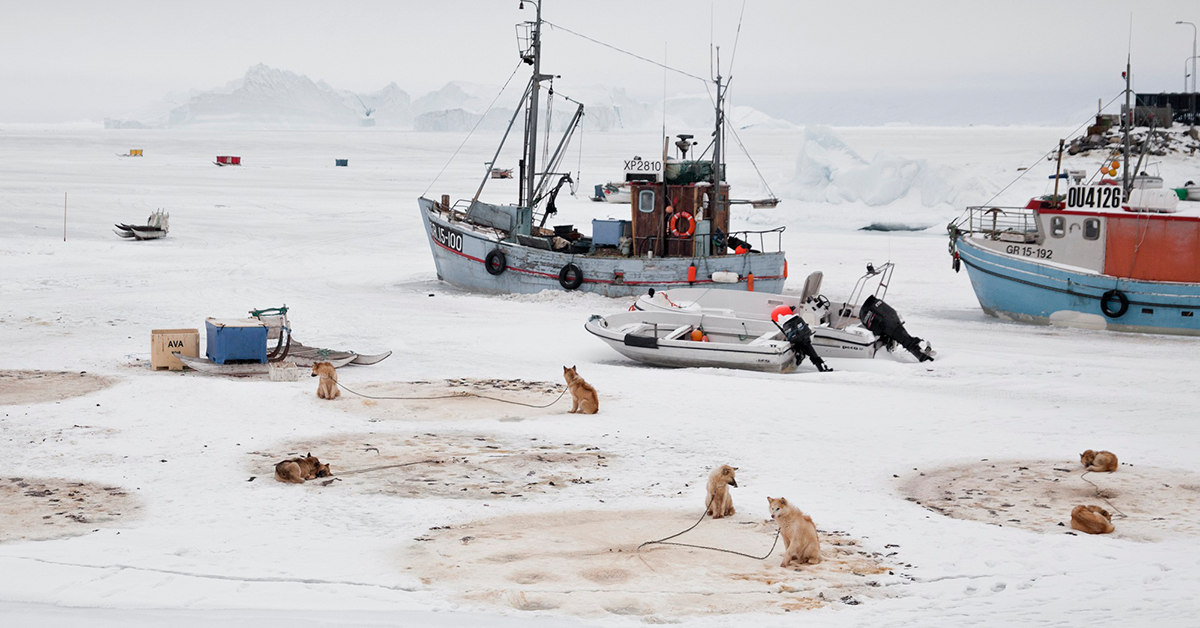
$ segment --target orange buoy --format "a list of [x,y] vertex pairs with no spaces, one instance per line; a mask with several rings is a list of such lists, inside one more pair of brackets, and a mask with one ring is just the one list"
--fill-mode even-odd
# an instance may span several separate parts
[[786,305],[780,305],[773,309],[770,316],[772,321],[778,322],[780,318],[793,314],[793,311],[791,307]]
[[735,254],[739,255],[743,255],[748,253],[751,250],[744,246],[740,245],[735,249]]
[[709,342],[709,338],[706,334],[702,337],[702,341],[705,342]]
[[697,267],[691,264],[688,269],[688,273],[687,275],[689,284],[690,283],[696,282]]
[[754,276],[752,272],[747,275],[747,281],[748,291],[754,292]]
[[698,329],[693,329],[691,333],[690,337],[692,341],[701,341],[705,337],[703,332]]

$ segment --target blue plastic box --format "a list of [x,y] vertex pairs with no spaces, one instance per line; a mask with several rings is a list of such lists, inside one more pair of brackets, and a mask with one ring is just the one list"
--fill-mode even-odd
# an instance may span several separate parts
[[592,235],[593,243],[598,246],[618,246],[621,237],[626,236],[627,225],[631,225],[631,221],[625,220],[601,220],[593,219],[592,224]]
[[264,323],[256,319],[220,319],[208,318],[205,323],[206,329],[206,356],[212,361],[218,364],[224,364],[230,361],[251,361],[261,363],[267,363],[267,341],[268,329]]

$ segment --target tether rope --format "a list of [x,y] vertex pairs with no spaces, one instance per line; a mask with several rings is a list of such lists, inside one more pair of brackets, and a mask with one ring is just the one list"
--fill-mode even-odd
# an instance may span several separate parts
[[543,20],[543,24],[566,32],[600,45],[668,70],[707,83],[708,79],[702,78],[693,74],[671,67],[653,60],[606,43],[564,27]]
[[555,400],[546,405],[536,405],[493,397],[468,391],[455,392],[447,395],[431,396],[372,396],[357,392],[346,387],[342,384],[335,382],[339,388],[363,398],[375,400],[427,400],[457,398],[474,397],[533,408],[546,408],[558,402],[569,389],[565,388]]
[[474,125],[471,130],[443,167],[431,182],[421,196],[425,196],[453,161],[463,147],[486,117],[500,97],[506,90],[513,77],[520,69],[524,62],[520,61],[516,66],[510,76],[496,96],[480,118]]
[[1080,479],[1092,485],[1095,489],[1095,494],[1094,496],[1100,499],[1110,506],[1120,517],[1127,518],[1128,516],[1116,507],[1105,497],[1101,494],[1102,490],[1099,486],[1087,479],[1085,476],[1093,471],[1090,470],[1086,470],[1080,477]]
[[711,504],[711,499],[706,505],[706,509],[699,519],[687,529],[659,540],[654,540],[645,542],[638,546],[638,550],[647,545],[652,545],[657,544],[696,548],[722,552],[733,554],[757,560],[764,560],[772,554],[777,544],[781,532],[777,529],[774,541],[769,551],[764,555],[760,557],[733,550],[709,546],[674,542],[668,542],[669,540],[682,535],[696,528],[704,519],[708,514],[708,509]]
[[[1034,167],[1048,156],[1056,152],[1059,149],[1055,148],[1042,155],[1019,175],[982,205],[989,205],[998,197],[1010,187],[1031,171]],[[1088,120],[1078,126],[1067,135],[1067,139],[1071,139],[1078,131],[1093,120],[1089,116]],[[1123,95],[1124,91],[1120,93],[1102,107],[1101,110],[1109,106]]]

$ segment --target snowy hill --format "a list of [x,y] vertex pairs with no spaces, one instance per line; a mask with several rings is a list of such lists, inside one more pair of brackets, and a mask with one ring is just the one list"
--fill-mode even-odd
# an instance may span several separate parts
[[[305,76],[259,64],[249,68],[243,77],[214,90],[170,94],[161,101],[122,116],[105,119],[106,128],[133,128],[308,129],[374,126],[431,131],[469,131],[487,114],[479,128],[486,130],[504,130],[520,98],[520,86],[511,86],[497,99],[498,86],[452,81],[440,89],[413,99],[394,82],[376,92],[364,93],[336,89],[323,81],[314,81]],[[653,129],[664,123],[663,102],[647,103],[634,100],[623,89],[596,86],[573,89],[566,95],[585,105],[584,129],[597,131]],[[706,94],[676,96],[667,100],[665,121],[671,129],[700,132],[713,127],[712,102]],[[774,130],[796,128],[791,123],[771,117],[750,107],[738,106],[730,109],[729,120],[736,129],[754,128]],[[576,108],[574,104],[557,97],[550,123],[555,130],[564,128]]]

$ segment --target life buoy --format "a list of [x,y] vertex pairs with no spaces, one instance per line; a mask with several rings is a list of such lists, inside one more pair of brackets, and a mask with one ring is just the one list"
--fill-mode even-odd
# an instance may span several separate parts
[[567,290],[574,290],[580,287],[583,282],[583,275],[581,269],[576,265],[572,263],[567,263],[560,271],[558,278],[561,286]]
[[497,276],[503,273],[507,267],[505,254],[498,248],[489,252],[485,258],[485,267],[488,273],[494,276]]
[[[673,214],[670,221],[670,231],[675,237],[684,238],[688,238],[692,236],[695,230],[695,221],[692,215],[688,212],[684,211],[680,211]],[[681,232],[679,229],[679,220],[683,217],[687,222],[686,230]]]
[[[1125,294],[1118,290],[1114,289],[1106,292],[1102,295],[1100,302],[1100,306],[1103,313],[1110,318],[1119,318],[1125,314],[1129,307],[1129,301]],[[1113,300],[1117,300],[1118,308],[1114,310],[1110,307]]]

